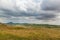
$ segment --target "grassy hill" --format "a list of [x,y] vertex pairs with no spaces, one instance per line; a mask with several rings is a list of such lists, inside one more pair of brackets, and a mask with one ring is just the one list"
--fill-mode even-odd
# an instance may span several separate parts
[[[0,40],[60,40],[60,28],[47,28],[47,26],[45,27],[42,26],[42,27],[37,27],[38,25],[21,25],[21,26],[12,26],[12,25],[2,24],[0,23]],[[31,26],[31,27],[28,27],[28,26]],[[41,26],[40,24],[39,26]],[[34,28],[33,26],[35,26]],[[45,26],[45,25],[44,26]],[[26,27],[27,26],[27,27]],[[37,27],[37,28],[36,27]]]

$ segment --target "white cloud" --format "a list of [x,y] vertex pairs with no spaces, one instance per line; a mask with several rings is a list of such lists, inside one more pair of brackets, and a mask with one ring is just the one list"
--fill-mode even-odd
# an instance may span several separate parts
[[5,9],[10,10],[14,10],[14,6],[15,4],[13,0],[0,0],[0,11],[2,8]]
[[[56,23],[59,24],[60,20],[60,0],[0,0],[0,21],[3,22],[11,22],[9,21],[16,22],[22,22],[35,23],[43,23],[56,24]],[[58,19],[58,20],[57,21],[57,19]]]

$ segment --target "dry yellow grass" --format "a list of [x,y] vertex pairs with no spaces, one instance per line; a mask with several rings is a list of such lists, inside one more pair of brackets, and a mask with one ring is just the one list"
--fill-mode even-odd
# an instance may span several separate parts
[[[23,39],[23,40],[60,40],[60,28],[22,28],[22,29],[13,29],[17,27],[2,27],[2,28],[0,28],[0,33],[4,35],[6,34],[14,35],[14,36],[21,37],[22,39],[19,39],[19,40],[22,40]],[[27,39],[23,39],[23,38],[27,38]],[[12,38],[14,38],[12,37]],[[10,40],[8,39],[8,40]],[[19,27],[18,28],[19,28]],[[21,27],[20,27],[21,28]],[[18,40],[18,39],[17,40]]]

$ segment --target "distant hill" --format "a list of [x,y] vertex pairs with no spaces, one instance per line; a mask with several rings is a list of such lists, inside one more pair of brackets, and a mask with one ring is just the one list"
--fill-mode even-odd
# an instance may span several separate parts
[[53,28],[60,28],[60,25],[56,25],[44,24],[34,24],[22,23],[16,23],[10,22],[6,24],[11,25],[20,25],[28,27],[42,27]]
[[0,23],[0,27],[6,27],[7,25],[8,24]]
[[6,27],[7,26],[12,26],[10,27],[15,26],[20,26],[31,27],[37,27],[35,28],[40,27],[38,28],[42,27],[51,28],[60,28],[60,25],[55,25],[43,24],[34,24],[22,23],[16,23],[11,22],[7,23],[0,23],[0,28],[2,26]]

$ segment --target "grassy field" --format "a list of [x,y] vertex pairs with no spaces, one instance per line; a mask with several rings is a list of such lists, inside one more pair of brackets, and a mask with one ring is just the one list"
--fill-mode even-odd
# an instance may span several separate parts
[[0,40],[60,40],[60,28],[43,28],[45,27],[39,28],[35,28],[37,27],[33,28],[33,27],[27,28],[23,26],[22,28],[22,26],[18,27],[12,27],[4,25],[0,25]]

